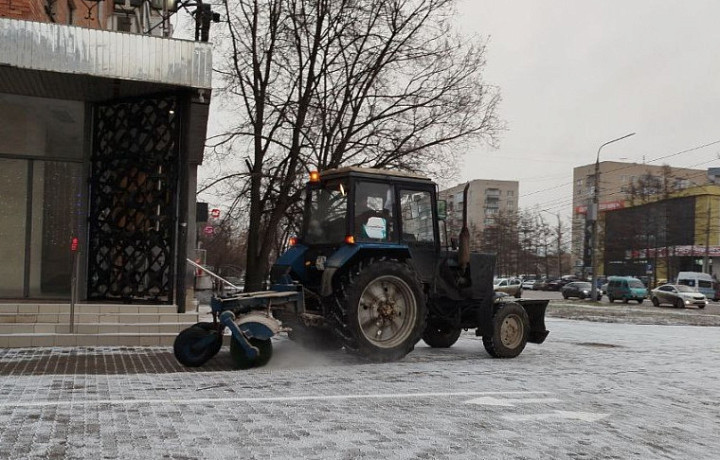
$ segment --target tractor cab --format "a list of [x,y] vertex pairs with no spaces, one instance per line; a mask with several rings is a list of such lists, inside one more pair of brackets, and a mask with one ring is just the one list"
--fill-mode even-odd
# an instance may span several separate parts
[[304,223],[300,241],[308,246],[370,243],[421,243],[437,245],[437,227],[434,213],[435,205],[435,186],[429,179],[417,175],[366,168],[348,167],[329,171],[322,174],[313,173],[308,184]]
[[[364,258],[392,257],[400,259],[427,260],[429,264],[436,259],[440,247],[437,215],[436,186],[430,179],[415,174],[366,168],[347,167],[319,173],[312,172],[307,189],[302,229],[293,246],[274,265],[271,277],[275,282],[281,274],[288,274],[308,289],[322,295],[329,295],[332,291],[333,277],[338,270]],[[427,277],[432,276],[432,268],[428,267]]]

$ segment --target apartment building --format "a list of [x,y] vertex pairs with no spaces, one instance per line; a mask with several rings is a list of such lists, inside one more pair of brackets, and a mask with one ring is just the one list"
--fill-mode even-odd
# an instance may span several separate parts
[[[519,183],[515,181],[475,179],[469,182],[467,210],[468,226],[471,232],[471,248],[476,250],[480,236],[486,228],[495,224],[498,216],[504,213],[518,211]],[[447,217],[446,224],[449,238],[457,238],[462,227],[463,211],[466,204],[463,198],[463,192],[466,184],[464,183],[439,192],[440,199],[447,200]]]

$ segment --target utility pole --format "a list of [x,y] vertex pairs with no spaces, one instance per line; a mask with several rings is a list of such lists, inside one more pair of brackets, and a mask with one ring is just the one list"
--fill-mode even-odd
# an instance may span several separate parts
[[592,209],[588,209],[588,216],[592,221],[592,237],[591,268],[592,272],[591,277],[591,299],[597,299],[597,256],[596,254],[598,245],[597,242],[597,232],[598,234],[597,224],[599,201],[599,187],[600,183],[599,179],[600,173],[599,157],[601,149],[607,145],[621,140],[636,134],[633,132],[606,142],[600,146],[597,152],[595,167],[593,198]]
[[705,251],[703,263],[703,273],[710,273],[709,266],[709,241],[710,233],[711,211],[711,206],[710,195],[707,195],[707,204],[705,238]]
[[558,221],[557,234],[557,246],[558,266],[558,270],[559,276],[563,276],[562,263],[562,227],[560,215],[558,212],[557,217]]

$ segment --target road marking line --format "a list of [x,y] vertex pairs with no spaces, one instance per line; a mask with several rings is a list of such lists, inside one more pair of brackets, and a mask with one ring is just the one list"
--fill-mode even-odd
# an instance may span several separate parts
[[508,414],[501,416],[505,419],[511,421],[538,421],[554,419],[571,420],[575,420],[589,422],[594,422],[600,420],[609,416],[610,414],[582,412],[577,412],[557,410],[551,413],[527,414]]
[[402,399],[441,398],[494,395],[503,395],[548,394],[548,392],[537,391],[487,391],[485,392],[443,392],[394,394],[390,393],[383,394],[340,395],[271,397],[241,397],[181,399],[177,398],[161,399],[120,399],[86,400],[56,401],[0,402],[0,408],[11,407],[42,407],[65,406],[102,405],[132,405],[155,404],[190,404],[227,403],[276,402],[323,401],[358,400],[365,399]]
[[516,399],[501,399],[490,396],[486,396],[466,401],[467,404],[471,404],[493,406],[513,407],[517,404],[546,403],[553,403],[562,402],[558,399],[554,398],[538,398]]

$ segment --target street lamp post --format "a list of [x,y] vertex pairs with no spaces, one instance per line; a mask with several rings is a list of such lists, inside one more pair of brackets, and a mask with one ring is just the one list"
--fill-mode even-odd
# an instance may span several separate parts
[[598,245],[597,242],[597,224],[599,200],[599,182],[600,169],[599,160],[600,152],[604,146],[624,139],[637,134],[633,132],[606,142],[600,146],[597,152],[596,158],[594,179],[593,202],[591,207],[588,211],[588,215],[592,222],[592,239],[591,244],[592,248],[591,255],[591,267],[592,271],[591,282],[591,299],[597,299],[597,258],[596,254]]

